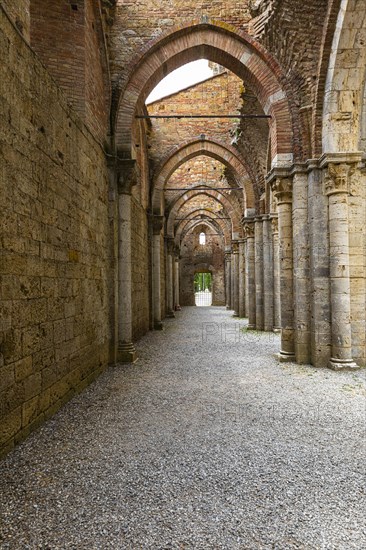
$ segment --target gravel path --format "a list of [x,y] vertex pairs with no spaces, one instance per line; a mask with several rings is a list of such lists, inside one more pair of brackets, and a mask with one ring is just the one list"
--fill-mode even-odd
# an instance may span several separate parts
[[0,548],[5,549],[231,549],[366,549],[365,504],[365,371],[341,373],[290,364],[279,364],[274,355],[279,348],[279,337],[271,334],[240,332],[246,321],[234,319],[224,308],[186,308],[173,320],[166,320],[165,331],[147,334],[138,344],[140,359],[135,365],[111,368],[81,395],[76,397],[51,420],[0,463]]

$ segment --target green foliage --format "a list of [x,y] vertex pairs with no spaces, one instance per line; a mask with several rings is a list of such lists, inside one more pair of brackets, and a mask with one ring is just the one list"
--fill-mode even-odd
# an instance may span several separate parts
[[196,292],[205,291],[207,288],[210,292],[211,291],[212,287],[212,277],[211,273],[196,273],[194,279],[194,291]]

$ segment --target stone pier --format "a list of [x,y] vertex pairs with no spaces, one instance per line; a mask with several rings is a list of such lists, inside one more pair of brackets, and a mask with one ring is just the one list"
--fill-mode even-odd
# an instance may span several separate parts
[[154,322],[154,330],[162,330],[163,328],[161,310],[161,233],[164,223],[164,216],[153,216],[152,220],[153,236],[152,264],[153,280],[153,297],[152,302]]
[[166,250],[166,301],[167,305],[166,310],[166,314],[168,318],[174,318],[174,299],[173,276],[173,265],[174,243],[174,238],[167,238],[165,250]]
[[264,322],[264,331],[272,331],[274,324],[274,273],[273,252],[272,229],[272,223],[269,215],[265,215],[263,218],[263,271],[264,275],[263,286]]
[[234,311],[234,316],[239,316],[239,248],[238,241],[232,241],[232,286],[233,284],[232,291],[232,300],[233,298],[232,308]]
[[329,367],[335,370],[359,368],[352,358],[351,306],[350,297],[350,268],[349,245],[349,217],[348,198],[350,191],[350,181],[351,175],[356,169],[356,164],[347,162],[336,163],[324,158],[326,166],[324,176],[324,192],[328,198],[329,228],[330,285],[331,295],[331,322],[332,350]]
[[255,220],[255,284],[256,306],[256,330],[264,330],[264,307],[263,297],[264,286],[263,288],[264,281],[263,258],[263,221],[262,217],[256,217]]
[[281,309],[281,349],[279,355],[280,361],[295,361],[294,335],[294,314],[293,291],[293,251],[292,228],[292,178],[287,175],[284,170],[282,174],[273,171],[269,180],[272,186],[272,190],[277,201],[279,229],[280,269]]
[[132,339],[132,267],[131,244],[131,194],[132,188],[136,183],[134,171],[135,164],[133,160],[124,162],[118,178],[118,210],[119,218],[118,241],[118,333],[117,363],[130,363],[137,361],[137,354]]
[[246,261],[245,256],[245,239],[238,239],[239,247],[239,267],[238,265],[239,272],[239,289],[238,287],[239,301],[238,309],[239,317],[241,318],[245,317],[245,299],[246,301],[245,282]]
[[226,303],[226,307],[228,310],[232,309],[231,288],[231,248],[230,246],[225,248],[225,283]]
[[246,241],[247,274],[248,300],[248,329],[256,329],[256,303],[255,280],[255,247],[254,224],[254,220],[244,220],[244,230]]

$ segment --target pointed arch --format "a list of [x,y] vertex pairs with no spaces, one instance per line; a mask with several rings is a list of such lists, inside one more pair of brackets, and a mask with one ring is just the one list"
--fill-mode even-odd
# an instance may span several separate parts
[[186,220],[182,220],[178,223],[175,234],[175,242],[178,246],[183,241],[184,236],[188,231],[190,227],[194,227],[199,224],[205,222],[213,224],[215,228],[221,231],[226,245],[229,245],[231,241],[231,223],[228,223],[228,220],[222,219],[212,219],[216,216],[208,210],[201,209],[199,210],[195,210],[190,212],[189,216],[197,217],[197,219]]
[[193,198],[201,195],[211,197],[217,201],[221,205],[225,212],[226,216],[231,218],[232,226],[232,234],[236,238],[241,234],[240,216],[231,202],[224,194],[217,191],[213,191],[208,188],[204,191],[191,189],[193,190],[186,192],[179,197],[171,208],[167,221],[167,235],[174,238],[174,229],[175,219],[177,214],[183,205]]
[[152,206],[154,211],[159,211],[161,203],[161,194],[169,178],[179,167],[192,158],[202,155],[212,158],[219,161],[228,168],[233,170],[239,185],[243,186],[244,196],[244,208],[253,208],[255,204],[255,199],[253,186],[249,179],[245,163],[236,150],[231,146],[225,145],[217,141],[197,138],[187,142],[170,152],[157,169],[153,178],[152,191]]
[[271,156],[273,165],[287,165],[293,161],[293,144],[301,142],[300,120],[294,102],[290,102],[291,92],[286,89],[286,79],[277,62],[258,42],[247,34],[226,23],[206,19],[201,21],[197,20],[169,31],[146,45],[138,58],[134,59],[126,85],[116,87],[112,109],[112,126],[114,130],[115,146],[121,156],[128,157],[132,155],[131,131],[136,111],[141,109],[148,94],[163,77],[180,66],[195,60],[205,58],[226,67],[244,80],[257,96],[264,112],[270,115]]

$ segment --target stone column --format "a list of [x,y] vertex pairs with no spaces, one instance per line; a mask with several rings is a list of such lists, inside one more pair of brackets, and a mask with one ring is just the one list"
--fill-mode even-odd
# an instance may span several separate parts
[[245,318],[245,239],[238,239],[239,247],[239,263],[238,267],[239,273],[239,285],[238,292],[239,296],[238,313],[240,318]]
[[307,162],[308,172],[308,219],[310,280],[309,285],[311,332],[311,363],[317,367],[327,367],[331,353],[330,285],[329,270],[328,208],[328,199],[324,193],[322,178],[322,173],[317,160]]
[[131,193],[133,185],[136,183],[134,170],[135,166],[135,161],[125,161],[122,165],[118,167],[119,172],[118,181],[118,210],[119,218],[118,241],[118,335],[117,358],[117,363],[134,363],[137,359],[137,354],[132,339],[132,259],[131,236]]
[[272,230],[272,223],[269,215],[265,215],[263,218],[263,269],[264,276],[263,289],[264,317],[264,331],[272,331],[274,323],[274,276],[273,253]]
[[356,166],[345,162],[338,164],[329,161],[324,179],[325,194],[327,195],[329,204],[329,237],[331,301],[331,322],[332,350],[329,367],[335,370],[358,368],[352,357],[351,310],[350,292],[349,223],[348,200],[350,180],[351,173],[355,170]]
[[255,283],[256,305],[256,330],[264,330],[264,314],[263,291],[263,285],[264,281],[263,272],[263,221],[262,217],[256,217],[255,220]]
[[248,325],[248,329],[254,330],[256,327],[256,303],[255,280],[255,248],[254,225],[254,220],[249,221],[244,221],[244,230],[246,241],[246,260],[248,284],[247,282],[248,290],[248,308],[247,313],[249,322]]
[[180,279],[179,281],[180,275],[179,253],[177,250],[174,262],[175,281],[174,290],[175,295],[174,306],[176,311],[177,311],[181,310],[180,301]]
[[154,327],[155,330],[162,330],[163,328],[161,313],[161,232],[164,222],[163,216],[153,216],[152,220],[153,232],[153,252],[152,256],[153,280],[153,298],[152,303],[153,307]]
[[290,176],[282,176],[276,176],[272,183],[272,189],[277,200],[278,210],[279,232],[280,264],[281,313],[281,350],[279,356],[280,361],[295,361],[294,342],[294,315],[293,292],[293,250],[292,227],[292,182]]
[[311,360],[311,350],[310,287],[309,244],[308,201],[308,177],[304,165],[296,164],[293,170],[294,174],[293,179],[293,206],[292,210],[293,228],[293,251],[294,307],[294,325],[295,335],[294,340],[296,361],[299,363],[309,363]]
[[233,286],[232,291],[233,302],[232,307],[234,311],[234,315],[235,317],[239,316],[239,249],[237,241],[232,241],[232,272],[233,276],[232,281]]
[[174,242],[174,238],[167,238],[166,243],[167,260],[166,263],[166,286],[167,308],[167,317],[171,318],[175,318],[173,307],[174,300],[173,279],[173,264]]
[[281,311],[280,288],[280,267],[279,246],[278,223],[278,219],[277,214],[271,214],[272,230],[273,263],[273,309],[274,307],[273,316],[273,332],[281,332]]
[[231,247],[226,247],[225,252],[225,283],[226,305],[226,309],[230,310],[232,308],[231,303]]

